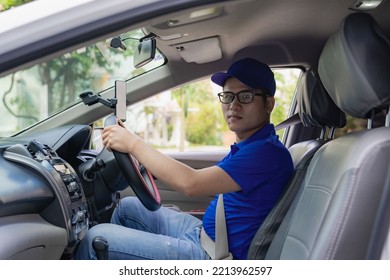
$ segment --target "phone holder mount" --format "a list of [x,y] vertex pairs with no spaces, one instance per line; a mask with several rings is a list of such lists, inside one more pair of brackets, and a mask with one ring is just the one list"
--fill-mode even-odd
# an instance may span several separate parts
[[100,102],[101,103],[106,106],[110,108],[115,109],[116,108],[117,100],[116,98],[106,99],[103,98],[99,95],[92,95],[94,94],[90,91],[88,91],[83,93],[82,93],[78,96],[81,98],[85,105],[86,105],[90,106]]

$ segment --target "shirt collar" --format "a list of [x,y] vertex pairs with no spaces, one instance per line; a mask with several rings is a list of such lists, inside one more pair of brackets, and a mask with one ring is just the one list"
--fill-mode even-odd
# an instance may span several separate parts
[[243,146],[254,141],[259,140],[265,139],[269,137],[270,135],[274,135],[276,134],[275,129],[273,124],[269,123],[263,127],[246,139],[238,143],[233,143],[235,144],[231,145],[231,152],[233,156],[242,146]]

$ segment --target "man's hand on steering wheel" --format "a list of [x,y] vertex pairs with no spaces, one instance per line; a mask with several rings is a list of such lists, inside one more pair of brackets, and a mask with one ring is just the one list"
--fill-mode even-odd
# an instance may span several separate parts
[[[102,134],[103,143],[107,150],[112,151],[119,167],[121,170],[127,182],[133,190],[136,195],[147,209],[154,211],[160,208],[161,204],[161,198],[153,177],[147,169],[139,163],[137,159],[128,153],[121,151],[120,144],[117,151],[113,146],[116,146],[115,139],[110,139],[109,131]],[[114,125],[116,124],[126,129],[121,121],[112,115],[106,119],[105,126]],[[111,129],[119,129],[114,127]]]

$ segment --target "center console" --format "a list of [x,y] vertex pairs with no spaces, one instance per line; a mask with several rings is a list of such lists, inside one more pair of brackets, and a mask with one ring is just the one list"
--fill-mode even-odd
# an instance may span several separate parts
[[55,186],[57,187],[57,191],[61,193],[59,196],[62,201],[66,221],[70,236],[69,242],[75,242],[82,239],[88,230],[89,220],[89,216],[85,197],[84,195],[82,186],[77,174],[71,166],[57,155],[51,148],[36,141],[30,141],[27,147],[27,149],[36,161],[40,163],[50,174],[56,182]]
[[46,180],[44,184],[49,185],[54,195],[53,201],[44,206],[44,210],[41,212],[41,216],[50,223],[56,226],[61,227],[66,229],[68,237],[68,245],[66,249],[72,251],[77,243],[82,239],[88,230],[89,226],[89,215],[85,195],[79,177],[71,165],[58,156],[56,152],[48,146],[34,140],[25,145],[17,144],[9,147],[4,155],[6,159],[15,162],[35,171],[34,173],[38,174]]

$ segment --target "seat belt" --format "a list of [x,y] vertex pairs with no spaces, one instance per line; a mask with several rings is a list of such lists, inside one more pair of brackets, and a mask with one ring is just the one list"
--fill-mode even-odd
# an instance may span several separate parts
[[208,236],[203,227],[202,226],[200,237],[201,244],[204,249],[213,260],[232,260],[233,258],[232,254],[229,252],[228,243],[227,231],[225,217],[223,194],[219,194],[218,197],[216,212],[215,221],[215,242]]
[[277,125],[275,126],[275,130],[277,131],[296,124],[301,123],[301,119],[300,118],[299,113],[297,113],[283,121]]

